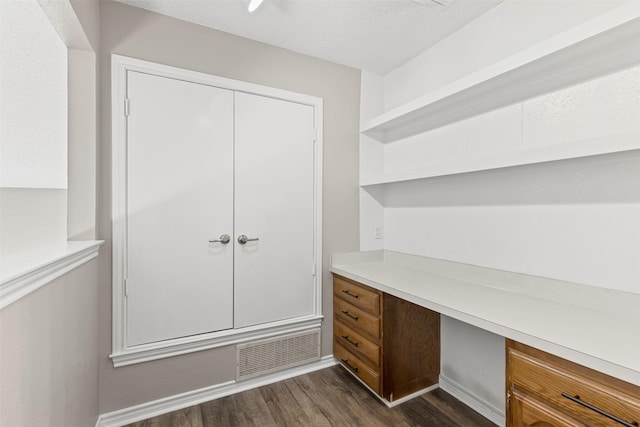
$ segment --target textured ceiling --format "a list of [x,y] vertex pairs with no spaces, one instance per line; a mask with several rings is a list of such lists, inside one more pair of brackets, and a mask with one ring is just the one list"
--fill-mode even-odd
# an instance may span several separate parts
[[255,13],[247,13],[248,0],[116,0],[124,3],[298,52],[383,75],[387,73],[503,1],[499,0],[266,0]]

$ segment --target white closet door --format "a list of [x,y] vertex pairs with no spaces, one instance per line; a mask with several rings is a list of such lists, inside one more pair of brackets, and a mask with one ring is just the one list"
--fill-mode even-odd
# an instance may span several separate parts
[[224,234],[233,235],[233,92],[204,85],[129,71],[127,79],[127,96],[130,103],[127,134],[127,342],[129,346],[233,328],[233,244],[209,243],[209,239],[215,239]]
[[[312,274],[312,264],[314,253],[314,147],[313,139],[314,111],[311,106],[260,96],[236,92],[235,105],[235,243],[236,248],[235,267],[235,328],[313,314],[314,310],[314,278]],[[260,239],[241,245],[237,240],[240,235]]]

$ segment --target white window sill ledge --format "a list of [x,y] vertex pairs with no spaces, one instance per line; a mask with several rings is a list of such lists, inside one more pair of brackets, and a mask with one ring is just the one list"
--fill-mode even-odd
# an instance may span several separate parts
[[95,258],[103,241],[69,241],[62,244],[36,248],[12,255],[0,258],[0,309],[4,308],[66,273]]

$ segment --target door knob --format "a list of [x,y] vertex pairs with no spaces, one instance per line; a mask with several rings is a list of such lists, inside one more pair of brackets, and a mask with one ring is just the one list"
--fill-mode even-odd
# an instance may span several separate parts
[[249,238],[245,235],[243,234],[239,236],[238,237],[238,243],[243,245],[250,241],[257,241],[260,239],[258,238]]
[[224,234],[220,236],[219,239],[215,239],[209,240],[209,243],[218,243],[227,244],[229,243],[231,239],[229,235],[228,234]]

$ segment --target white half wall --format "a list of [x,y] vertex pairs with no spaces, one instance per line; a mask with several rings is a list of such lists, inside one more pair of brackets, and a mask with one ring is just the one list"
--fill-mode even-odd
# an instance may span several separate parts
[[0,405],[0,426],[51,426],[85,427],[95,425],[98,415],[98,319],[96,314],[98,307],[98,261],[93,260],[68,273],[0,311]]

